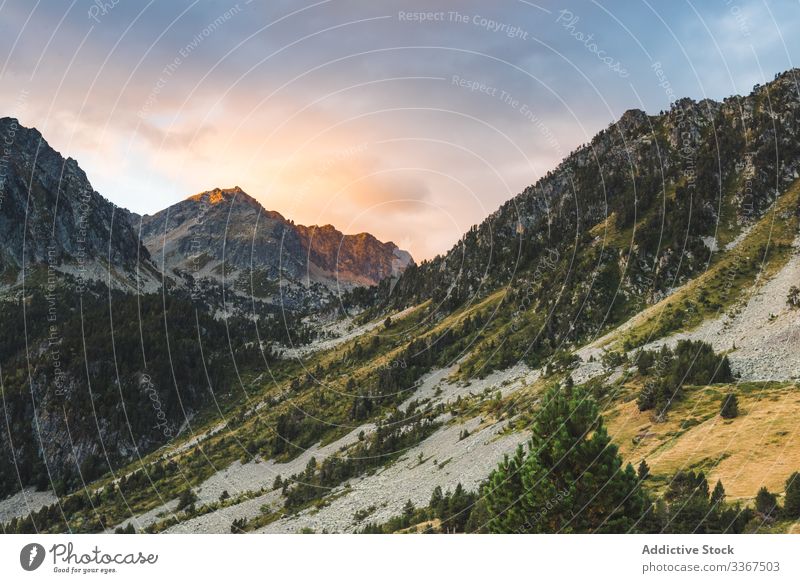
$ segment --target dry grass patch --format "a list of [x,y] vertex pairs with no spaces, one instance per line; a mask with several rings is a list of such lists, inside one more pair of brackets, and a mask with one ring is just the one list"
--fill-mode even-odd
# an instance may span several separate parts
[[729,498],[751,499],[762,485],[777,493],[783,492],[785,481],[792,472],[800,470],[800,434],[797,429],[797,420],[800,416],[800,393],[795,386],[748,392],[738,392],[740,416],[732,420],[725,420],[718,415],[719,405],[726,388],[688,389],[692,394],[669,413],[667,422],[654,423],[649,412],[640,412],[633,401],[614,406],[607,414],[609,431],[625,459],[637,465],[641,459],[646,459],[653,475],[670,478],[678,469],[704,469],[712,485],[718,479],[722,480]]

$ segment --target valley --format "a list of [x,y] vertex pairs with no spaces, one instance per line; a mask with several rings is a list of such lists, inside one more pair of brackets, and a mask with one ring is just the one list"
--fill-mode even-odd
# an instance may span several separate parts
[[[416,264],[407,253],[370,235],[344,235],[333,227],[298,227],[237,188],[203,192],[150,217],[127,215],[121,233],[110,228],[118,211],[99,202],[97,222],[97,265],[106,278],[77,278],[69,232],[60,244],[58,311],[64,332],[67,397],[54,394],[45,333],[47,307],[35,284],[48,263],[21,242],[35,237],[34,251],[48,247],[36,230],[7,229],[3,260],[18,275],[3,280],[4,319],[30,330],[24,344],[7,332],[0,342],[6,432],[0,441],[5,461],[0,517],[5,532],[394,532],[435,529],[447,531],[686,532],[689,524],[713,532],[788,532],[797,527],[785,492],[800,464],[796,419],[800,405],[800,311],[791,298],[800,281],[800,95],[789,71],[750,93],[719,102],[680,100],[671,111],[651,116],[634,109],[566,158],[562,164],[474,227],[447,254]],[[513,522],[493,511],[524,465],[538,481],[518,498],[576,500],[575,512]],[[579,488],[582,477],[596,472],[609,487],[597,516]],[[145,374],[153,383],[171,435],[152,434],[152,400],[141,384]],[[782,514],[756,501],[763,487],[787,510]],[[686,174],[684,150],[688,123],[696,173]],[[569,496],[555,489],[561,473],[573,479]],[[76,183],[86,180],[75,164],[62,160]],[[44,176],[52,178],[59,160],[50,152]],[[59,188],[41,179],[42,201]],[[4,225],[11,225],[15,206],[2,207]],[[721,415],[731,394],[736,400],[735,414]],[[559,450],[565,431],[576,445]],[[34,158],[20,155],[20,166],[30,170]],[[574,453],[576,468],[561,463]],[[521,451],[535,443],[523,465]],[[11,474],[24,464],[29,474]]]

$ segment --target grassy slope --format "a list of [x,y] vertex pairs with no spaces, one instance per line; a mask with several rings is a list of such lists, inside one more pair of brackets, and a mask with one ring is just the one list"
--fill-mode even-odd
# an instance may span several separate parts
[[[640,412],[636,406],[634,386],[622,391],[619,399],[609,405],[606,414],[609,430],[625,459],[636,465],[644,458],[650,467],[655,488],[660,489],[675,472],[682,469],[704,470],[712,484],[721,478],[729,499],[751,500],[762,485],[774,492],[782,492],[787,478],[792,472],[800,470],[800,443],[796,431],[796,421],[800,413],[800,393],[796,384],[770,383],[748,383],[737,386],[687,387],[685,399],[675,405],[664,423],[654,423],[649,412]],[[726,421],[719,416],[721,398],[730,390],[735,390],[739,400],[739,417]]]

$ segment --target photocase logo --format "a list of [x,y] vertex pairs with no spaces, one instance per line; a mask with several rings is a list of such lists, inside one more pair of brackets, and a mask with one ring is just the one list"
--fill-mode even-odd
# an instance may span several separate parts
[[45,550],[43,546],[37,543],[30,543],[23,547],[20,553],[20,563],[23,569],[27,571],[33,571],[40,567],[45,558]]

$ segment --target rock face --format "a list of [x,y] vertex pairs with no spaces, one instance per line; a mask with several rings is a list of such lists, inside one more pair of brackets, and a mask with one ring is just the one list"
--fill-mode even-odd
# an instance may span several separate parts
[[38,130],[23,127],[14,118],[1,118],[0,123],[0,137],[4,144],[0,184],[0,284],[13,285],[24,268],[29,270],[38,266],[49,266],[58,271],[70,273],[78,279],[111,281],[115,287],[135,288],[154,284],[157,280],[147,252],[141,244],[130,222],[130,213],[113,205],[93,189],[85,174],[73,158],[65,159],[46,142]]
[[257,274],[274,282],[313,284],[320,283],[330,287],[340,286],[348,288],[358,285],[375,285],[384,278],[399,275],[412,261],[411,256],[392,243],[383,243],[370,234],[345,235],[330,225],[307,227],[295,224],[276,212],[266,210],[254,199],[237,186],[230,189],[216,189],[195,195],[153,215],[147,215],[141,218],[141,238],[159,267],[167,274],[188,274],[197,279],[235,280],[244,274]]
[[346,285],[354,283],[365,285],[374,285],[387,277],[398,277],[413,260],[409,253],[400,249],[392,242],[383,243],[370,234],[344,235],[331,225],[306,227],[299,224],[296,228],[309,261],[319,268],[322,272]]

